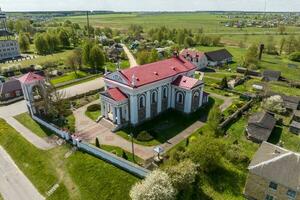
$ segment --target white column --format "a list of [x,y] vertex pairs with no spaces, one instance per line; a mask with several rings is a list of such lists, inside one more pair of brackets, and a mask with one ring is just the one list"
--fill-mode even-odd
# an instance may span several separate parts
[[101,116],[104,116],[105,114],[104,106],[104,102],[100,100],[101,106]]
[[104,110],[105,116],[106,120],[108,117],[108,106],[109,106],[107,102],[105,102],[105,107],[104,105],[105,112]]
[[160,113],[162,108],[162,87],[159,87],[158,92],[158,98],[157,96],[158,100],[158,106],[157,104],[158,108],[157,106],[158,113]]
[[203,94],[204,86],[202,86],[200,90],[200,98],[199,107],[201,107],[203,103],[202,100],[203,102]]
[[151,112],[150,113],[151,107],[151,100],[150,102],[151,98],[150,95],[150,91],[147,91],[146,96],[146,118],[150,118],[150,114]]
[[121,108],[119,106],[117,109],[117,124],[120,125],[121,123],[121,116],[120,112]]
[[125,113],[126,113],[125,117],[126,121],[129,121],[129,113],[128,106],[125,106]]
[[131,97],[130,95],[130,120],[132,124],[137,124],[138,120],[138,116],[137,101],[137,97],[136,95],[132,95]]
[[171,107],[174,108],[175,108],[175,100],[176,98],[175,89],[173,86],[172,89],[170,90],[172,90],[170,98],[171,98]]
[[115,107],[112,107],[113,119],[113,123],[116,123],[116,114]]
[[168,108],[170,108],[172,103],[172,87],[170,83],[168,86]]
[[192,92],[190,91],[188,92],[186,92],[185,99],[184,112],[186,113],[190,113],[191,111],[192,96]]

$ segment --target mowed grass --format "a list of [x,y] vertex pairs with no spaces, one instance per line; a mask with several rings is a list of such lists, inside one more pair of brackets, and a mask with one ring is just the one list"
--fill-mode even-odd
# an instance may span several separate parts
[[31,65],[43,65],[46,63],[51,63],[49,62],[58,63],[64,63],[66,58],[72,53],[72,50],[67,50],[59,53],[57,53],[50,55],[42,56],[38,56],[38,57],[34,59],[21,61],[19,62],[3,64],[0,64],[0,68],[11,66],[15,66],[19,65],[22,67],[27,67]]
[[101,113],[100,109],[99,111],[87,111],[86,110],[85,115],[91,119],[91,120],[96,121],[101,114]]
[[66,158],[66,153],[70,151],[70,149],[67,144],[47,151],[39,150],[26,140],[3,120],[0,118],[0,143],[16,163],[17,165],[29,179],[42,195],[46,196],[46,192],[50,190],[57,182],[59,185],[58,189],[49,197],[46,199],[55,199],[59,200],[64,199],[105,199],[129,199],[129,191],[131,187],[138,179],[131,175],[101,160],[81,152],[73,152],[70,157]]
[[27,128],[40,137],[46,137],[52,135],[53,133],[52,131],[48,129],[43,126],[40,125],[33,120],[27,112],[25,113],[23,113],[16,116],[14,118]]
[[78,79],[83,78],[87,76],[87,73],[86,73],[82,71],[77,71],[76,73],[74,72],[70,72],[64,75],[56,77],[52,79],[51,78],[51,83],[55,85],[64,83],[70,81],[72,81]]

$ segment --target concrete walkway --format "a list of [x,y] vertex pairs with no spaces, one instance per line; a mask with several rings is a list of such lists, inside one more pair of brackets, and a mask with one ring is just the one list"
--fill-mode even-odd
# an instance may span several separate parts
[[45,199],[37,190],[22,172],[16,165],[7,152],[0,146],[0,192],[4,199],[5,200],[41,200]]
[[30,130],[28,129],[19,122],[14,118],[13,117],[9,117],[5,119],[8,124],[14,128],[28,141],[36,147],[43,150],[48,150],[54,147],[55,145],[47,142],[42,138],[38,136]]
[[221,107],[219,107],[222,112],[223,112],[232,105],[233,101],[233,98],[231,97],[227,97],[214,93],[210,93],[210,96],[224,100],[224,103],[219,106]]
[[121,44],[124,50],[124,51],[126,54],[128,58],[130,64],[130,68],[137,66],[139,65],[137,64],[136,60],[133,55],[130,51],[125,44]]

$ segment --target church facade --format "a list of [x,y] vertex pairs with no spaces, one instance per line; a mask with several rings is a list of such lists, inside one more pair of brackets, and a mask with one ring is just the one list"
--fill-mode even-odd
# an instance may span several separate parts
[[105,86],[105,91],[101,93],[101,103],[102,117],[111,121],[118,127],[128,124],[137,125],[156,116],[169,109],[174,109],[182,112],[188,114],[196,111],[204,104],[208,101],[208,95],[204,91],[204,83],[200,80],[194,78],[194,74],[196,69],[195,65],[180,55],[176,55],[171,58],[153,63],[143,65],[123,70],[119,70],[112,73],[106,73],[104,78]]

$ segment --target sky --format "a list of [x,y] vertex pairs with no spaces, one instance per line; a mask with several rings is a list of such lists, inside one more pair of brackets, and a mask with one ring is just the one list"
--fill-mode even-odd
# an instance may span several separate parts
[[0,0],[0,7],[5,11],[55,11],[78,10],[99,10],[122,11],[214,11],[218,10],[225,11],[264,11],[265,7],[265,1],[267,2],[266,5],[267,11],[277,11],[300,12],[300,0],[193,0],[188,1],[180,0]]

